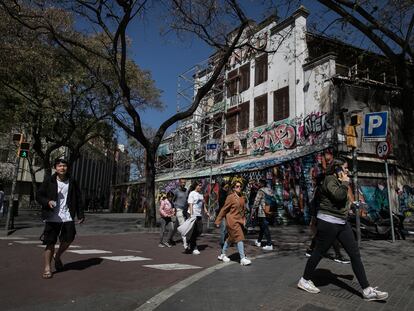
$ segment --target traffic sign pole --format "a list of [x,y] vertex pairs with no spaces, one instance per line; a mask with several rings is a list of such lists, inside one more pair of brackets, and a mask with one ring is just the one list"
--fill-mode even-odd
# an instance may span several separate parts
[[387,182],[388,197],[389,207],[390,220],[392,236],[392,242],[395,242],[395,237],[393,220],[393,216],[391,202],[391,192],[389,179],[388,162],[386,158],[385,159],[385,166]]

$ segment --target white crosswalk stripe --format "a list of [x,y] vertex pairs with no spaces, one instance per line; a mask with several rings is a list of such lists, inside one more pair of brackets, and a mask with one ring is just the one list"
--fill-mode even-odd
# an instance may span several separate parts
[[106,257],[101,257],[99,258],[110,260],[122,262],[135,261],[140,261],[153,260],[150,258],[148,258],[136,256],[104,256]]
[[[79,248],[82,246],[74,245],[70,245],[69,248]],[[59,248],[60,245],[59,244],[55,244],[55,249]],[[43,248],[46,246],[44,245],[36,245],[39,247]]]
[[85,255],[88,254],[98,254],[113,253],[110,251],[108,251],[96,249],[88,249],[84,250],[70,250],[66,251],[69,252],[79,254]]
[[174,263],[170,263],[172,264],[166,264],[148,265],[142,265],[145,267],[163,270],[177,270],[196,269],[201,269],[202,267],[184,264]]
[[27,238],[22,237],[9,236],[5,237],[0,237],[0,240],[24,240]]
[[26,240],[20,240],[16,241],[13,241],[13,242],[21,244],[39,244],[39,240],[34,241]]

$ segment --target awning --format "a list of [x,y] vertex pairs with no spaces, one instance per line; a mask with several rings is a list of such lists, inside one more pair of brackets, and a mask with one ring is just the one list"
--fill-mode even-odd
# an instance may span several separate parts
[[285,151],[258,156],[247,160],[234,162],[210,167],[206,167],[183,170],[179,170],[157,175],[156,178],[156,182],[166,181],[181,178],[189,179],[219,175],[234,174],[243,172],[260,170],[278,165],[284,162],[290,161],[310,154],[324,150],[331,146],[327,143],[326,145],[310,146],[302,146],[291,152]]

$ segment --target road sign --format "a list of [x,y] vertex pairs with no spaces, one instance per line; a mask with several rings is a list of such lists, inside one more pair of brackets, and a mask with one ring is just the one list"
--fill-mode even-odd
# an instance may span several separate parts
[[388,111],[381,111],[383,112],[378,112],[366,113],[364,116],[364,121],[363,141],[385,141],[387,134],[387,129]]
[[386,158],[390,152],[390,146],[388,142],[386,141],[382,141],[384,142],[379,142],[377,146],[376,151],[377,155],[381,158]]
[[206,161],[214,162],[218,160],[218,156],[220,144],[215,141],[209,141],[206,145]]

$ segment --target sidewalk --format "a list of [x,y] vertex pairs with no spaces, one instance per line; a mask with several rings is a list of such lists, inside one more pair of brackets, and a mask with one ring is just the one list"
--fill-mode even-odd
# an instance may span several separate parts
[[[178,310],[182,311],[191,310],[296,310],[312,311],[333,310],[413,310],[414,302],[414,241],[412,237],[405,241],[398,241],[394,244],[387,241],[363,241],[361,249],[362,256],[368,278],[373,286],[378,286],[380,290],[388,291],[390,295],[387,302],[368,302],[363,300],[360,291],[359,285],[352,272],[351,265],[340,264],[324,258],[318,267],[314,283],[321,289],[321,294],[310,294],[296,288],[297,282],[303,272],[306,262],[303,251],[303,245],[297,249],[282,250],[288,248],[284,237],[275,237],[278,250],[269,255],[254,260],[251,266],[242,267],[238,264],[231,264],[206,276],[177,293],[162,303],[154,310]],[[152,310],[148,307],[136,310]]]

